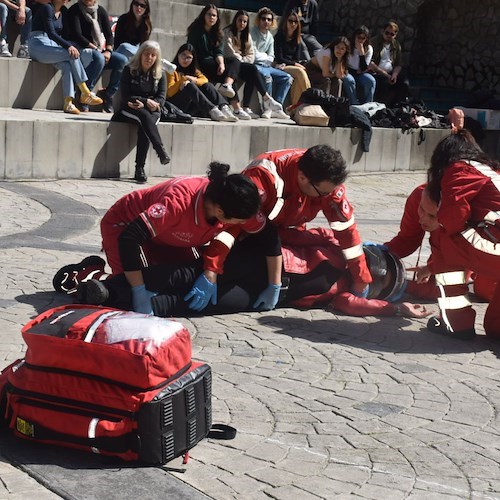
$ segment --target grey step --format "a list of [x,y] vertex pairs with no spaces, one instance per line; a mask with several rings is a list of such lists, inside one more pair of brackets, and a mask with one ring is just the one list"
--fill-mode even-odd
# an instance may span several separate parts
[[[351,171],[364,172],[423,170],[427,167],[432,151],[439,140],[449,134],[449,130],[426,130],[426,141],[419,144],[419,133],[403,133],[396,129],[374,128],[369,154],[361,151],[361,129],[341,128],[300,127],[287,120],[260,120],[246,122],[218,123],[207,120],[196,120],[193,125],[159,123],[159,129],[166,148],[172,158],[171,164],[162,167],[152,150],[148,156],[146,172],[153,176],[204,174],[210,161],[217,160],[229,163],[235,172],[243,169],[252,158],[265,151],[293,147],[308,147],[321,143],[327,143],[340,150],[345,158]],[[110,115],[96,113],[74,116],[52,111],[19,110],[0,108],[0,178],[14,179],[75,178],[131,176],[134,170],[136,130],[134,125],[110,122]]]

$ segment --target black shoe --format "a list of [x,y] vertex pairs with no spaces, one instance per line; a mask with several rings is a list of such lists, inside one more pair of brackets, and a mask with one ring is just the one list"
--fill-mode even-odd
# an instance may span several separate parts
[[109,292],[103,281],[101,281],[92,279],[90,280],[79,284],[77,288],[77,298],[79,303],[85,304],[100,305],[105,303],[109,298]]
[[100,269],[104,270],[106,263],[100,256],[90,256],[85,258],[80,263],[65,266],[58,271],[55,275],[52,282],[55,290],[60,293],[71,294],[75,291],[80,281],[78,277],[79,273],[85,269],[91,267],[97,270]]
[[433,316],[429,319],[427,324],[427,328],[430,332],[445,336],[452,338],[463,340],[473,340],[476,335],[475,329],[473,328],[458,331],[454,331],[450,330],[441,318]]
[[137,182],[141,184],[146,183],[147,179],[147,177],[146,175],[143,167],[136,167],[135,171],[134,180]]
[[102,111],[106,113],[114,113],[113,102],[113,97],[105,93],[103,95]]
[[162,150],[158,152],[158,156],[161,164],[164,165],[168,164],[171,160],[167,153],[162,149]]

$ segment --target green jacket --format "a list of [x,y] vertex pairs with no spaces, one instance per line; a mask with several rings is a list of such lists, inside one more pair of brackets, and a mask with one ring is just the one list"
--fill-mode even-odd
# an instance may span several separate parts
[[[371,39],[370,42],[373,48],[373,56],[372,61],[378,65],[380,61],[384,43],[383,35],[379,34]],[[397,40],[393,39],[391,42],[391,52],[393,67],[402,66],[402,51],[401,46]]]
[[188,34],[187,41],[194,46],[198,60],[201,61],[208,59],[214,59],[218,56],[222,56],[223,52],[222,41],[217,47],[213,44],[203,26],[197,26],[195,25]]

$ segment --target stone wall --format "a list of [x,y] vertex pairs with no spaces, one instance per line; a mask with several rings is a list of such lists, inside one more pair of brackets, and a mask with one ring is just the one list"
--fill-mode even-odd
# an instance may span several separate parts
[[398,39],[403,47],[405,61],[409,68],[411,74],[430,78],[433,85],[468,90],[481,88],[500,96],[500,0],[482,0],[478,1],[462,0],[323,0],[320,4],[322,20],[332,24],[333,33],[350,34],[355,27],[365,23],[373,33],[378,33],[388,19],[396,19],[400,28]]

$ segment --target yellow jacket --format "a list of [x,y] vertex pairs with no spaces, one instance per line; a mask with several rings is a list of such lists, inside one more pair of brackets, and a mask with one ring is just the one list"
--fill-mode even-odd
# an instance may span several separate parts
[[[178,93],[180,89],[181,84],[187,80],[184,74],[176,70],[173,74],[167,74],[167,97],[171,97]],[[196,69],[195,77],[196,75],[196,85],[199,87],[208,83],[208,78],[200,71]]]

